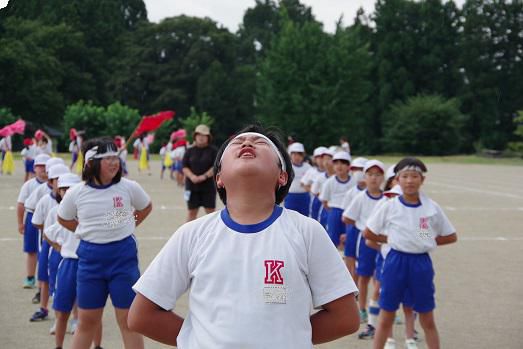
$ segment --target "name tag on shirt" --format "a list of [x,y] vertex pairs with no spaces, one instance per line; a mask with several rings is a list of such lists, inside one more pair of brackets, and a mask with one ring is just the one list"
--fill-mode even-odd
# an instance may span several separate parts
[[267,286],[269,287],[264,287],[263,291],[263,295],[265,303],[280,304],[286,304],[286,295],[287,297],[286,287],[282,286]]

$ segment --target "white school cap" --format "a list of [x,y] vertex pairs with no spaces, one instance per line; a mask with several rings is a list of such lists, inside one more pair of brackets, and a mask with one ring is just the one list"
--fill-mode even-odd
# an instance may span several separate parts
[[374,167],[378,167],[384,174],[385,172],[385,168],[384,164],[380,161],[375,159],[371,159],[373,160],[370,160],[365,163],[364,172],[367,172],[370,168]]
[[315,148],[313,154],[314,157],[321,156],[328,150],[326,147],[322,146]]
[[395,163],[394,165],[390,166],[385,173],[385,180],[389,180],[391,178],[395,177],[395,174],[394,169],[396,165]]
[[43,165],[45,166],[47,161],[50,159],[50,156],[46,154],[40,154],[36,156],[35,159],[34,165],[36,166],[39,165]]
[[348,161],[350,164],[351,160],[351,157],[349,153],[345,151],[338,151],[340,152],[336,152],[333,157],[333,161],[340,160]]
[[305,153],[305,149],[303,144],[301,143],[296,142],[294,143],[293,143],[289,146],[288,151],[290,153]]
[[353,160],[351,164],[351,168],[364,168],[366,163],[369,160],[363,157],[357,157],[357,158]]
[[60,175],[71,172],[70,171],[69,169],[66,165],[62,164],[56,164],[48,169],[48,179],[57,179]]
[[383,194],[388,197],[392,195],[402,195],[403,193],[401,189],[400,185],[397,184],[389,190],[384,192]]
[[79,176],[73,173],[66,173],[58,176],[58,188],[70,187],[76,184],[81,182],[81,180]]
[[49,173],[49,169],[55,165],[60,164],[61,164],[65,165],[64,160],[60,158],[56,157],[52,157],[48,159],[45,165],[46,165],[46,172]]

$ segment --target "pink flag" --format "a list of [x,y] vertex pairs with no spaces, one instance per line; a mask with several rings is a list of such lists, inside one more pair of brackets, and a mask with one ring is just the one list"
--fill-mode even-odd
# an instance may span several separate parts
[[0,136],[3,137],[10,136],[16,133],[21,134],[25,133],[24,132],[25,127],[25,123],[26,122],[21,119],[18,120],[12,124],[8,125],[1,129],[0,130]]

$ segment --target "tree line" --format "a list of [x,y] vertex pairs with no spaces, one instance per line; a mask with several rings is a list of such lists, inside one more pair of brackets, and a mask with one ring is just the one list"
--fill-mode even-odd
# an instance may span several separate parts
[[523,2],[503,0],[469,0],[460,8],[451,0],[376,0],[375,12],[367,14],[361,9],[348,25],[341,17],[334,33],[328,33],[312,14],[311,8],[295,0],[257,0],[254,6],[246,10],[238,31],[233,33],[211,19],[182,16],[167,18],[158,23],[148,21],[145,3],[140,0],[11,0],[6,8],[0,11],[0,125],[19,115],[37,127],[43,124],[67,131],[70,126],[92,128],[98,132],[125,133],[138,116],[174,109],[178,116],[165,127],[173,129],[182,126],[185,118],[192,114],[206,112],[214,118],[213,131],[216,141],[222,141],[246,123],[256,121],[275,126],[305,143],[308,147],[336,143],[340,136],[346,135],[356,153],[390,153],[441,154],[466,153],[483,148],[503,150],[510,141],[517,141],[518,113],[523,107]]

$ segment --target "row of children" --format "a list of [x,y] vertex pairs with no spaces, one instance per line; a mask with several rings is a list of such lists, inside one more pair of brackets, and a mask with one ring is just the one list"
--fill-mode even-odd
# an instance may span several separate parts
[[[21,152],[22,157],[25,170],[25,176],[24,181],[26,181],[34,175],[33,166],[35,157],[40,154],[45,154],[52,155],[52,140],[43,130],[37,130],[33,138],[25,138],[23,141],[24,147]],[[1,160],[0,173],[12,175],[15,168],[12,152],[12,140],[10,135],[0,139]]]
[[[426,166],[417,158],[406,158],[386,170],[383,163],[374,159],[357,158],[352,161],[350,153],[333,148],[319,147],[314,150],[313,157],[314,167],[304,162],[305,150],[301,143],[293,143],[288,148],[292,161],[295,177],[285,200],[285,206],[317,220],[324,226],[334,245],[344,251],[346,265],[357,284],[360,292],[358,302],[362,322],[367,322],[366,329],[359,334],[360,339],[375,337],[374,348],[395,348],[395,342],[392,336],[392,326],[396,310],[401,301],[405,314],[406,336],[406,348],[417,348],[414,326],[414,311],[418,313],[429,348],[439,348],[439,339],[433,317],[434,301],[433,269],[428,253],[437,246],[457,241],[455,230],[438,204],[419,191],[425,179]],[[367,311],[368,286],[371,280],[374,286]]]
[[186,138],[186,131],[183,129],[179,129],[171,134],[169,142],[165,144],[163,144],[159,152],[162,165],[160,177],[162,180],[166,169],[170,169],[170,178],[177,181],[176,182],[178,186],[183,186],[185,180],[183,172],[183,158],[188,145]]
[[24,288],[35,288],[35,271],[38,270],[39,291],[33,299],[33,303],[40,303],[40,309],[31,317],[31,321],[47,320],[49,296],[53,296],[53,307],[57,319],[49,332],[55,335],[56,348],[62,347],[69,317],[74,308],[78,308],[78,322],[72,320],[69,331],[74,333],[73,348],[89,348],[92,343],[100,349],[102,327],[101,318],[107,297],[110,294],[126,347],[143,347],[143,338],[127,329],[127,311],[135,295],[131,288],[139,275],[136,242],[133,234],[135,227],[150,213],[152,206],[149,197],[138,183],[122,178],[123,170],[119,151],[112,138],[88,140],[81,151],[84,156],[82,180],[65,165],[62,159],[42,154],[36,156],[34,160],[35,177],[23,184],[18,200],[17,215],[20,234],[24,235],[24,251],[27,255],[26,266],[27,277],[24,281]]

